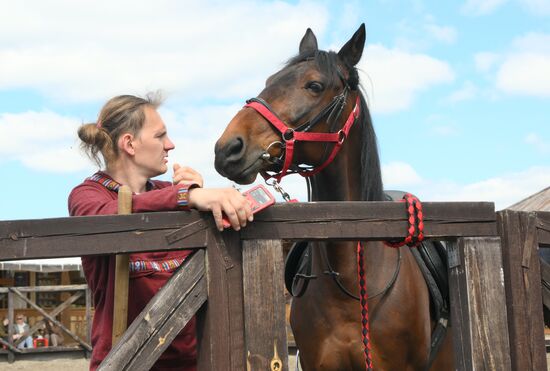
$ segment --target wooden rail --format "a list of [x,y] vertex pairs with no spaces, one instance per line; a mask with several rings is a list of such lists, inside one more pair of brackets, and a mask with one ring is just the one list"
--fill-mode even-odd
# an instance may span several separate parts
[[[163,324],[170,322],[172,331],[179,332],[192,312],[202,304],[205,281],[208,301],[198,312],[199,370],[219,370],[268,369],[268,363],[278,357],[282,360],[280,370],[288,370],[282,282],[283,260],[279,240],[383,240],[405,237],[407,222],[403,204],[387,202],[324,202],[318,203],[276,205],[256,216],[255,221],[240,232],[227,231],[221,234],[214,229],[210,215],[197,212],[165,212],[119,216],[101,216],[0,222],[0,260],[124,253],[190,248],[207,250],[202,264],[199,252],[194,255],[193,268],[182,268],[182,275],[188,269],[191,276],[183,286],[173,284],[181,274],[175,274],[162,292],[166,297],[177,296],[175,287],[183,287],[187,294],[168,304],[169,309],[159,309],[158,321],[152,327],[141,319],[136,320],[127,333],[102,367],[116,364],[117,369],[135,368],[145,359],[154,362],[160,350],[151,353],[152,344],[164,335]],[[488,369],[511,370],[503,281],[499,279],[502,268],[501,249],[493,203],[428,203],[424,204],[425,237],[450,240],[452,248],[450,284],[454,291],[452,301],[455,344],[462,344],[457,361],[460,370]],[[491,336],[500,340],[495,341],[476,330],[490,326]],[[156,308],[160,299],[155,298],[141,315]],[[255,294],[261,290],[270,290],[270,300]],[[123,346],[131,342],[131,351]],[[484,356],[476,354],[482,348]],[[204,266],[204,273],[200,272],[199,266]],[[146,343],[148,337],[153,343]]]

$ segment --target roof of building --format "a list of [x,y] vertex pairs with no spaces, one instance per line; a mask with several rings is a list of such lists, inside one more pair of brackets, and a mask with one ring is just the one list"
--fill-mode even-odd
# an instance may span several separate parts
[[507,209],[518,211],[550,211],[550,187],[544,189],[539,192],[532,195],[508,207]]

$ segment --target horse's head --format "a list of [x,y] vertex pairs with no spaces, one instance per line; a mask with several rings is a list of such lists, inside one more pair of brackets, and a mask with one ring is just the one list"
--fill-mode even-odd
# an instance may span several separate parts
[[290,60],[285,67],[268,78],[265,87],[257,98],[252,99],[230,122],[215,146],[215,167],[220,174],[242,184],[252,183],[259,172],[272,171],[278,172],[285,168],[285,157],[288,158],[288,140],[295,137],[297,143],[289,165],[295,169],[297,164],[304,164],[316,167],[322,166],[328,156],[327,144],[300,138],[303,133],[336,133],[331,136],[342,137],[348,134],[340,131],[351,114],[358,95],[358,74],[355,68],[361,57],[365,41],[365,30],[364,23],[338,53],[318,50],[315,34],[309,28],[300,43],[298,55]]

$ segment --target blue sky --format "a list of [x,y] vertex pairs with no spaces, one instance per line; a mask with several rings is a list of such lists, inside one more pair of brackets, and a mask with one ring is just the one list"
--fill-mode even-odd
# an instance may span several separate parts
[[[403,1],[391,0],[367,1],[174,1],[144,2],[126,1],[0,1],[0,143],[0,168],[3,180],[0,195],[0,220],[66,217],[66,198],[72,188],[96,170],[79,152],[76,131],[82,122],[94,122],[102,103],[120,93],[142,94],[159,89],[167,96],[161,113],[177,146],[170,160],[194,167],[204,175],[207,187],[230,185],[213,170],[213,145],[232,116],[239,110],[245,99],[258,94],[266,78],[297,52],[299,42],[308,26],[316,33],[321,49],[339,49],[363,21],[367,27],[367,44],[360,64],[362,83],[368,95],[380,149],[386,188],[410,190],[426,201],[480,200],[493,201],[501,209],[550,185],[550,0]],[[305,199],[303,179],[289,177],[283,183],[294,197]]]

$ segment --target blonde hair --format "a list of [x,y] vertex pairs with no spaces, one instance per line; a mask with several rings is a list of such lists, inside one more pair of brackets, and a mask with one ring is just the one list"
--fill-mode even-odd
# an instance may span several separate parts
[[[117,159],[119,154],[117,144],[119,138],[122,134],[127,133],[134,135],[138,135],[145,121],[145,115],[144,108],[148,106],[157,109],[163,101],[160,92],[148,93],[144,98],[131,95],[119,95],[109,100],[102,108],[100,112],[96,123],[87,123],[80,126],[78,130],[78,135],[82,142],[80,146],[92,161],[101,167],[103,162],[105,166]],[[98,155],[101,153],[102,158]]]

